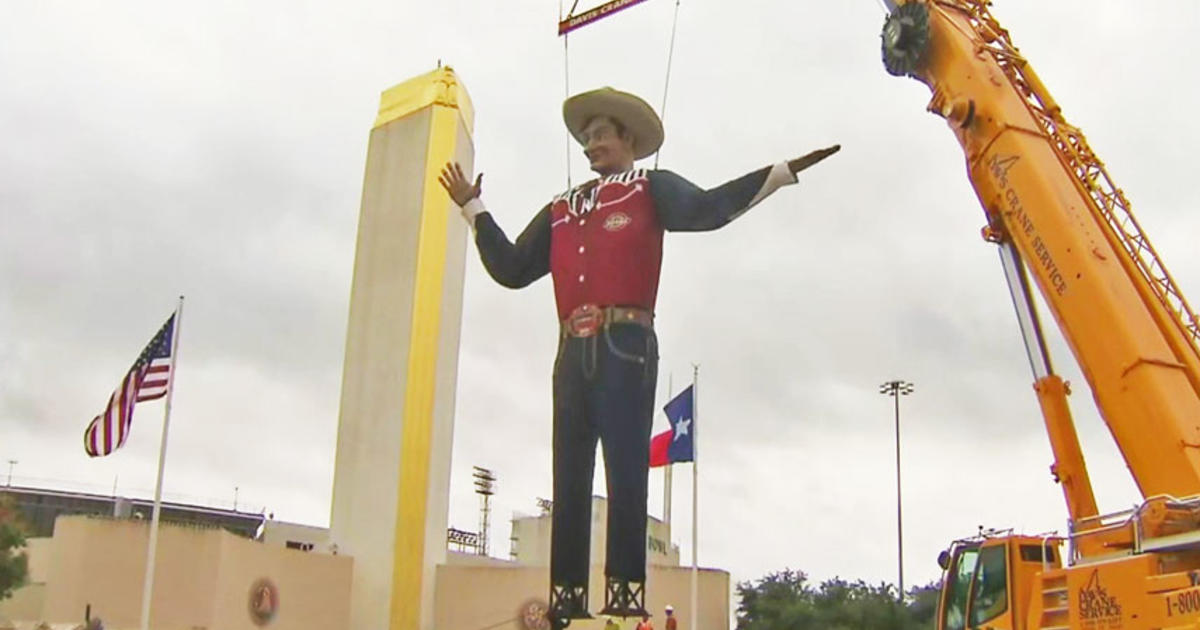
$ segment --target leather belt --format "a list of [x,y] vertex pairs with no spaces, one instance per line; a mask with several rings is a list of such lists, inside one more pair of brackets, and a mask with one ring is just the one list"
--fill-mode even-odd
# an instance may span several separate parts
[[592,337],[606,325],[624,323],[639,325],[646,328],[653,328],[654,315],[650,310],[638,307],[614,306],[601,306],[589,303],[578,306],[571,313],[562,323],[562,330],[564,335],[574,337]]

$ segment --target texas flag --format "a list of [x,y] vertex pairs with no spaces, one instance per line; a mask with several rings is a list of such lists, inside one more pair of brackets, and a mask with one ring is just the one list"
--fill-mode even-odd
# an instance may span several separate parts
[[659,467],[678,462],[689,462],[694,460],[694,386],[690,386],[663,407],[672,429],[653,437],[650,446],[649,467]]

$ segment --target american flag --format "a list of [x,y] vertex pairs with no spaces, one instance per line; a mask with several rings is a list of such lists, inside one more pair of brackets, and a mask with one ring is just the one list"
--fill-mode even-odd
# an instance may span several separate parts
[[147,345],[111,396],[104,411],[93,419],[85,431],[84,440],[85,451],[92,457],[109,455],[124,444],[130,432],[134,407],[136,403],[160,398],[166,395],[173,365],[172,357],[175,317],[174,313]]

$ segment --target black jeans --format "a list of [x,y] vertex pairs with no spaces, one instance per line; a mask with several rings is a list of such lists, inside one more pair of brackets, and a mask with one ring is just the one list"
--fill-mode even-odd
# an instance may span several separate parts
[[579,338],[562,336],[553,376],[553,482],[554,486],[551,555],[551,580],[554,585],[587,587],[591,533],[591,500],[597,438],[603,447],[608,495],[606,577],[629,582],[645,582],[646,549],[648,458],[658,361],[657,339],[653,330],[632,323],[606,325],[592,337]]

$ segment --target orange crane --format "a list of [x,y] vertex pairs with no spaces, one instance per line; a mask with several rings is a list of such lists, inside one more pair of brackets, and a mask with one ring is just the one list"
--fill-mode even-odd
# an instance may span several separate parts
[[[1063,118],[1062,110],[990,11],[988,0],[886,0],[890,12],[882,33],[883,59],[889,73],[914,77],[931,88],[930,111],[944,118],[964,150],[968,174],[985,213],[984,239],[997,245],[1017,314],[1055,461],[1051,469],[1064,494],[1069,516],[1067,536],[1032,537],[992,531],[953,543],[938,559],[945,571],[937,619],[938,630],[1200,628],[1200,324],[1132,213],[1128,202],[1080,132]],[[1040,292],[1091,387],[1099,411],[1124,458],[1144,501],[1137,508],[1114,514],[1099,513],[1067,402],[1068,386],[1053,370],[1031,292],[1034,285]]]

